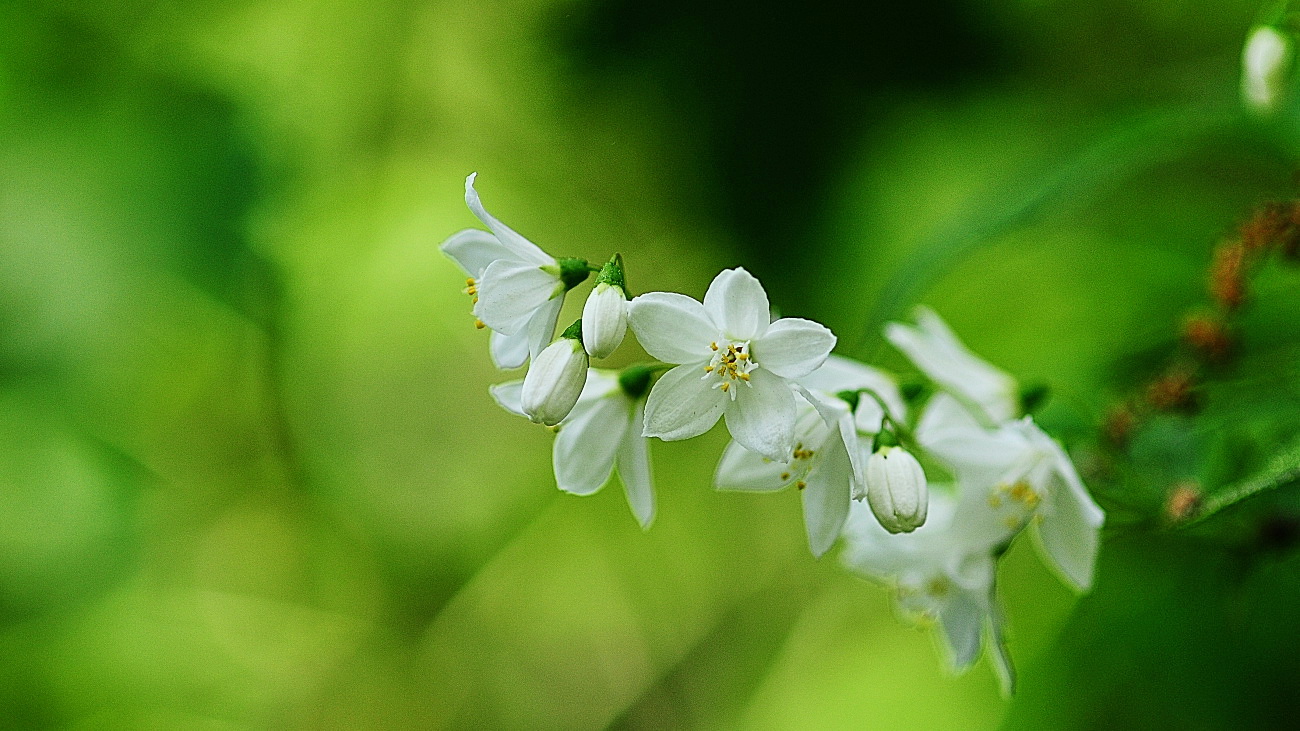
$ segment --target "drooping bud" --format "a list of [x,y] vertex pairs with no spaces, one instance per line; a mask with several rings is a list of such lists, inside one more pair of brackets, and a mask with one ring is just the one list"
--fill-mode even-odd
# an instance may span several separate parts
[[904,449],[897,447],[884,447],[870,457],[866,466],[867,500],[872,511],[882,526],[891,533],[908,533],[924,524],[928,510],[928,491],[925,473],[916,458]]
[[1273,26],[1261,25],[1253,29],[1243,49],[1241,90],[1243,102],[1251,111],[1265,115],[1272,113],[1282,101],[1289,83],[1294,62],[1293,44],[1289,38]]
[[627,302],[621,256],[617,253],[603,267],[597,279],[596,285],[586,301],[583,312],[583,343],[590,356],[596,358],[605,358],[612,354],[622,342],[627,329]]
[[588,356],[582,345],[582,321],[578,320],[565,331],[562,336],[541,352],[533,362],[524,379],[521,396],[521,407],[533,422],[554,426],[568,415],[577,401],[585,385],[589,362]]

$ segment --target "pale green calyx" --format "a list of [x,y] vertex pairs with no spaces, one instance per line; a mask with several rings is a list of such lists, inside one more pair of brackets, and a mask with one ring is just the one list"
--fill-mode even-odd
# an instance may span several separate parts
[[924,524],[927,516],[928,506],[928,489],[925,474],[920,464],[912,454],[898,447],[885,447],[871,456],[866,466],[866,498],[873,513],[882,526],[891,533],[909,533]]
[[[533,362],[523,381],[521,400],[522,411],[534,422],[553,427],[569,415],[580,395],[586,382],[589,360],[580,340],[581,327],[578,320],[564,335],[541,352]],[[569,332],[577,329],[577,337],[571,336]]]

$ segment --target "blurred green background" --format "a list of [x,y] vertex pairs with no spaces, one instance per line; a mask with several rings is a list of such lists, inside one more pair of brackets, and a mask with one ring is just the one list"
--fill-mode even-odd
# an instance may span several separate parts
[[[808,554],[797,496],[714,493],[709,482],[726,433],[655,447],[659,516],[650,532],[639,531],[616,484],[590,499],[559,494],[550,476],[550,434],[496,408],[485,389],[497,381],[456,267],[436,250],[447,234],[477,223],[462,203],[463,177],[474,170],[487,208],[555,255],[626,257],[632,291],[675,290],[699,297],[717,270],[741,264],[760,276],[780,310],[831,325],[844,353],[901,369],[877,337],[879,323],[925,300],[976,349],[1023,380],[1053,387],[1044,423],[1067,440],[1085,439],[1110,400],[1132,384],[1134,356],[1172,341],[1181,312],[1202,298],[1211,248],[1261,199],[1294,194],[1296,116],[1258,124],[1238,112],[1238,62],[1258,3],[1220,0],[941,0],[924,4],[640,3],[624,0],[57,2],[0,3],[0,724],[16,728],[1117,728],[1293,727],[1300,716],[1300,564],[1290,551],[1263,553],[1226,541],[1143,530],[1108,536],[1094,593],[1078,600],[1042,566],[1028,542],[1015,545],[999,573],[1021,692],[1005,702],[986,663],[961,678],[947,674],[929,633],[896,622],[887,592]],[[1295,341],[1294,278],[1278,277],[1257,321]],[[1300,368],[1283,359],[1281,407],[1295,412]]]

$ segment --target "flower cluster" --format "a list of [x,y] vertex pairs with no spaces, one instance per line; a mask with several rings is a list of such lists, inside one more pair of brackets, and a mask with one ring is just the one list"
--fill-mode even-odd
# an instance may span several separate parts
[[[935,314],[921,309],[916,327],[892,322],[885,334],[935,386],[919,411],[888,373],[833,353],[836,336],[822,324],[799,318],[773,318],[765,289],[742,267],[719,272],[700,301],[679,293],[649,292],[629,299],[623,261],[618,253],[598,268],[579,258],[554,258],[486,212],[469,175],[465,202],[490,231],[468,229],[451,236],[441,247],[466,273],[477,327],[491,329],[490,353],[498,367],[509,369],[531,362],[524,378],[492,387],[492,395],[504,409],[557,430],[552,462],[558,488],[577,495],[595,494],[617,471],[637,522],[649,528],[656,503],[647,439],[682,440],[702,435],[723,420],[732,439],[721,456],[713,481],[717,489],[772,492],[792,487],[801,495],[809,547],[819,557],[843,538],[845,562],[852,570],[895,587],[902,609],[939,620],[955,666],[965,669],[977,658],[988,628],[996,664],[1009,685],[1011,676],[994,588],[997,560],[1026,528],[1069,583],[1082,591],[1090,586],[1103,514],[1088,495],[1064,450],[1023,413],[1022,397],[1013,378],[970,353]],[[629,331],[655,362],[611,370],[590,365],[616,353]],[[565,294],[597,274],[580,317],[554,338]],[[922,463],[950,478],[932,486]]]

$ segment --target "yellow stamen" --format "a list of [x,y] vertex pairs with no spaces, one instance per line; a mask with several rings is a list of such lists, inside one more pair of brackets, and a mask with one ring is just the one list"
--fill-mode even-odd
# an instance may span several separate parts
[[705,366],[705,368],[704,369],[706,373],[711,373],[714,369],[714,367],[710,365],[711,366]]
[[791,476],[790,472],[786,472],[781,474],[780,479],[783,481],[788,480]]
[[749,357],[748,353],[743,352],[738,352],[736,356],[738,360],[747,360]]
[[739,373],[737,376],[739,379],[747,382],[750,381],[750,374],[746,373]]
[[712,342],[710,346],[711,350],[715,351],[719,350],[719,347],[716,342]]
[[729,389],[730,383],[728,382],[723,382],[720,387],[723,392],[727,392]]
[[808,485],[802,480],[800,480],[795,483],[796,488],[801,491],[805,489]]
[[486,324],[480,319],[476,319],[474,325],[476,329],[482,329],[486,328]]

